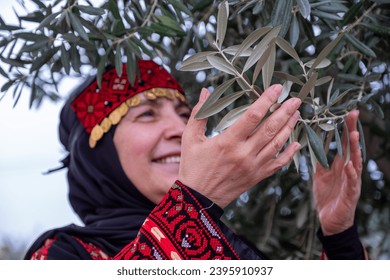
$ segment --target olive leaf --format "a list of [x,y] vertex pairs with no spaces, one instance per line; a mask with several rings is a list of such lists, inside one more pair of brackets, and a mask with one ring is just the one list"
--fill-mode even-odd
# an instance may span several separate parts
[[332,105],[336,104],[340,101],[341,101],[343,97],[347,95],[348,93],[352,91],[352,89],[348,89],[342,92],[341,94],[338,92],[341,92],[337,89],[331,97],[328,103],[328,105],[332,106]]
[[295,60],[299,63],[301,60],[298,55],[295,49],[285,40],[281,37],[277,37],[275,41],[277,45],[287,53]]
[[211,66],[221,71],[232,75],[236,75],[237,72],[233,65],[230,64],[225,60],[219,57],[215,56],[207,56],[207,59]]
[[315,69],[316,69],[317,65],[319,65],[329,54],[335,47],[337,45],[344,35],[342,32],[338,34],[336,38],[327,45],[320,53],[316,58],[313,63],[312,63],[310,68],[311,68],[308,74]]
[[[236,45],[232,46],[229,46],[222,50],[223,52],[223,53],[235,56],[239,50],[240,45]],[[244,51],[240,53],[239,54],[240,58],[241,56],[245,56],[247,57],[252,53],[252,49],[250,48],[249,48]]]
[[348,33],[345,34],[345,35],[348,41],[349,40],[354,47],[366,55],[370,57],[376,57],[376,55],[374,51],[369,47],[368,46],[357,39],[352,35]]
[[331,124],[325,123],[321,123],[323,124],[319,124],[319,126],[322,130],[327,131],[331,131],[335,129],[335,127]]
[[235,123],[248,108],[250,105],[251,104],[246,104],[233,109],[227,113],[219,123],[214,130],[218,132],[228,128],[229,127]]
[[329,168],[329,166],[326,154],[323,145],[323,141],[309,125],[305,125],[305,130],[307,134],[308,139],[310,148],[311,148],[316,158],[324,168]]
[[310,158],[311,165],[314,173],[316,172],[318,160],[314,152],[312,147],[309,143],[309,137],[307,133],[305,135],[306,142],[307,140],[308,145],[307,145],[308,147]]
[[311,9],[311,8],[310,4],[308,0],[296,0],[299,8],[299,11],[302,16],[302,17],[306,19],[310,17]]
[[[309,61],[304,64],[306,67],[311,68],[319,69],[324,68],[330,65],[331,63],[331,61],[329,59],[325,58],[323,60],[318,63],[317,64],[317,59],[313,59]],[[314,63],[316,63],[315,66],[316,67],[313,67]]]
[[332,77],[330,76],[324,76],[326,77],[319,78],[316,82],[315,86],[319,86],[327,83],[331,81],[332,79]]
[[[255,68],[254,73],[253,71],[252,84],[254,84],[255,83],[260,73],[264,68],[265,65],[268,61],[270,57],[271,52],[271,48],[266,48],[257,62]],[[271,75],[273,74],[271,73],[270,73]]]
[[[183,61],[180,69],[183,71],[198,71],[202,69],[192,70],[191,66],[192,67],[194,64],[198,63],[205,62],[207,61],[207,57],[218,53],[214,51],[206,51],[198,53],[197,53],[188,58]],[[187,69],[186,67],[190,67],[191,69]],[[212,67],[209,63],[210,68],[212,68]]]
[[276,49],[274,44],[271,44],[268,49],[270,49],[270,53],[266,62],[263,67],[262,71],[263,85],[264,88],[268,88],[271,84],[271,82],[273,75],[275,65],[276,55]]
[[88,35],[83,26],[79,18],[74,14],[70,12],[71,13],[68,13],[70,20],[70,22],[75,31],[79,34],[79,36],[85,40],[85,41],[89,41]]
[[360,134],[359,137],[360,146],[362,151],[362,155],[363,161],[366,161],[367,157],[366,145],[364,135],[363,128],[360,120],[358,120],[357,125],[359,133]]
[[291,81],[287,80],[288,81],[284,82],[281,95],[280,96],[277,101],[277,103],[282,103],[289,95],[291,87],[293,83]]
[[64,45],[65,44],[61,44],[61,61],[63,66],[66,73],[69,74],[70,70],[70,62],[69,53],[66,49]]
[[121,49],[122,49],[120,44],[117,44],[115,54],[115,67],[117,75],[120,76],[122,75],[122,56]]
[[[298,141],[298,136],[300,133],[302,128],[299,125],[295,127],[295,128],[291,134],[289,138],[289,143],[295,142]],[[294,165],[297,172],[299,172],[300,168],[300,161],[301,153],[299,149],[294,155],[293,158]],[[301,150],[303,148],[302,144],[301,146]]]
[[299,23],[296,14],[294,14],[292,20],[292,21],[289,32],[289,40],[291,44],[291,46],[295,47],[299,39],[300,34]]
[[233,61],[243,53],[246,51],[256,42],[264,35],[272,29],[271,27],[267,26],[268,27],[263,27],[256,30],[250,33],[240,45],[234,57],[233,56]]
[[195,118],[200,119],[204,118],[205,114],[204,111],[206,110],[216,102],[226,91],[226,90],[230,88],[236,80],[236,78],[229,79],[231,80],[226,81],[217,87],[214,91],[204,103],[202,107],[200,109],[195,116]]
[[309,79],[306,84],[303,85],[297,97],[304,101],[304,100],[309,93],[315,86],[317,79],[318,73],[316,72],[314,72]]
[[131,85],[134,85],[135,80],[136,76],[136,62],[134,54],[130,52],[126,52],[127,59],[126,64],[126,69],[128,80],[130,81]]
[[253,50],[252,54],[249,57],[243,68],[243,72],[245,72],[250,68],[257,62],[264,52],[266,48],[269,48],[270,43],[275,39],[280,31],[281,26],[279,26],[275,28],[272,28],[262,40],[257,44]]
[[338,154],[340,158],[342,158],[343,152],[341,141],[340,135],[338,130],[336,124],[334,124],[335,140]]
[[275,5],[272,12],[271,19],[271,25],[275,27],[275,26],[279,26],[281,27],[280,32],[282,37],[286,34],[289,27],[292,16],[293,0],[287,0],[283,1],[278,1]]
[[216,42],[219,47],[220,49],[221,47],[225,37],[227,26],[228,19],[229,13],[229,8],[228,3],[227,1],[223,1],[219,6],[218,17],[218,25],[216,33]]
[[206,118],[215,114],[221,111],[230,105],[236,100],[246,93],[246,89],[241,91],[235,92],[223,97],[219,99],[208,107],[198,112],[199,118]]
[[105,12],[105,10],[101,8],[99,8],[83,5],[77,5],[76,8],[80,10],[82,12],[87,14],[99,16],[104,14]]

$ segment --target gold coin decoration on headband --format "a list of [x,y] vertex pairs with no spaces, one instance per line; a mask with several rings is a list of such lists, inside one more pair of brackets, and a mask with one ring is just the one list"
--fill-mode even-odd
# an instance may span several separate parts
[[[94,148],[99,140],[103,137],[104,133],[108,132],[112,125],[118,124],[122,118],[126,115],[129,109],[130,108],[138,106],[141,102],[141,96],[138,94],[128,99],[124,102],[118,107],[112,111],[108,117],[104,118],[100,125],[98,124],[92,129],[89,140],[89,144],[90,148]],[[176,96],[182,103],[188,103],[187,99],[180,92],[175,89],[165,88],[153,88],[143,92],[144,96],[149,100],[154,100],[157,98],[164,97],[173,100]]]
[[114,125],[118,124],[121,119],[121,115],[118,109],[118,108],[116,109],[110,113],[109,117],[108,117],[112,124]]
[[96,146],[97,142],[98,141],[93,140],[90,136],[89,141],[89,146],[90,148],[94,148]]
[[187,103],[187,102],[186,98],[180,93],[181,92],[175,91],[175,95],[181,102],[186,103]]
[[104,133],[104,132],[101,126],[100,125],[96,125],[92,130],[90,136],[93,140],[97,141],[101,139]]
[[151,91],[146,91],[145,90],[144,95],[148,100],[153,100],[157,98],[157,96]]
[[118,108],[118,110],[121,116],[122,117],[126,115],[129,109],[129,108],[126,104],[125,102],[121,104]]
[[157,97],[162,97],[167,96],[167,92],[171,89],[165,89],[165,90],[158,88],[154,88],[153,90],[152,88],[152,93]]
[[171,100],[173,100],[175,98],[175,94],[171,91],[168,91],[167,94],[167,98]]
[[108,118],[104,118],[100,125],[102,128],[104,132],[104,133],[108,132],[111,127],[111,123],[109,119]]
[[131,98],[127,100],[126,99],[126,103],[130,108],[133,107],[138,106],[140,104],[141,100],[141,99],[139,95],[136,95]]

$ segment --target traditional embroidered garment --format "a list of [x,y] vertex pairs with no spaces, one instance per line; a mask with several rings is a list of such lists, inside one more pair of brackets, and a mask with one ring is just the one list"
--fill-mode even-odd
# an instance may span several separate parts
[[[25,259],[208,259],[265,259],[264,255],[250,244],[237,236],[219,220],[224,211],[200,194],[177,181],[157,206],[143,196],[127,177],[121,166],[113,141],[115,126],[131,107],[136,106],[138,94],[143,93],[150,100],[158,97],[171,98],[178,98],[185,103],[183,91],[175,80],[165,69],[150,61],[139,61],[139,76],[134,85],[128,83],[124,67],[123,77],[118,77],[112,68],[103,75],[102,88],[98,89],[96,80],[90,80],[74,92],[62,109],[59,132],[61,142],[69,153],[68,157],[63,161],[68,170],[69,198],[71,205],[83,222],[85,226],[71,225],[51,230],[40,236],[27,252]],[[347,240],[358,240],[356,229],[348,233]],[[337,252],[343,252],[343,244],[339,245],[333,258],[338,258]],[[323,239],[325,248],[335,245]],[[351,247],[357,248],[354,253],[359,252],[360,245],[355,243]]]
[[190,259],[239,259],[238,253],[236,253],[216,222],[211,217],[213,209],[209,207],[205,208],[195,196],[183,185],[178,180],[170,191],[169,195],[165,196],[163,200],[152,212],[144,222],[139,234],[136,239],[124,248],[115,258],[120,259]]

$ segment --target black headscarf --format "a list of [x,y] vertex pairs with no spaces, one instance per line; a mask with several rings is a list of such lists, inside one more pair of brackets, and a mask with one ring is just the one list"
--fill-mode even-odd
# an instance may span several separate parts
[[121,166],[113,141],[113,136],[115,132],[115,126],[110,129],[92,150],[89,146],[89,137],[70,105],[74,98],[95,79],[91,79],[76,89],[65,104],[61,112],[60,119],[59,134],[61,142],[69,153],[67,158],[63,161],[68,170],[69,198],[71,205],[86,226],[78,226],[73,224],[49,231],[39,237],[26,254],[26,259],[30,258],[33,253],[42,246],[45,240],[59,234],[75,236],[86,242],[91,243],[100,248],[106,253],[112,257],[117,253],[127,244],[136,237],[137,233],[143,222],[155,205],[139,192],[125,174]]

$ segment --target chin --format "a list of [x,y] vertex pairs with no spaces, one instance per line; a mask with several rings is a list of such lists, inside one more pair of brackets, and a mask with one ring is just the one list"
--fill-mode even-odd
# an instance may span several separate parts
[[164,181],[168,183],[167,184],[171,187],[175,182],[178,178],[178,174],[176,174],[174,175],[166,177],[168,178]]
[[162,169],[158,170],[158,173],[156,173],[156,178],[159,178],[158,181],[163,182],[167,182],[169,185],[170,186],[177,180],[179,173],[179,168],[172,168],[172,167],[169,169]]

